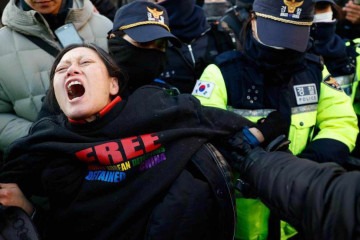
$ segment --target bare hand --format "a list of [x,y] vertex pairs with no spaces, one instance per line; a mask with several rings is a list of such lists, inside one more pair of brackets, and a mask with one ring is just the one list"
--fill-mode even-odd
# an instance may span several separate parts
[[22,208],[30,217],[34,210],[34,208],[32,204],[24,195],[16,183],[0,183],[0,204],[4,206],[14,206]]
[[346,14],[345,18],[349,21],[354,24],[360,24],[360,6],[352,2],[354,1],[349,1],[343,8],[343,10]]

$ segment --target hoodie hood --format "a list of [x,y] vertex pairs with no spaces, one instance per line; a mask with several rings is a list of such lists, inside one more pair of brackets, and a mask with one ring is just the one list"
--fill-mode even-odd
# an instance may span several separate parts
[[199,6],[195,4],[195,0],[167,0],[158,4],[161,5],[166,9],[169,17],[169,24],[171,32],[182,41],[186,43],[189,43],[200,36],[210,28],[206,18],[204,10]]

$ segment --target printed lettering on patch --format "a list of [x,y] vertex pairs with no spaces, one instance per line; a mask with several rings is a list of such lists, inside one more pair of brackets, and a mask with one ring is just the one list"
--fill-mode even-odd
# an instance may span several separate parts
[[198,79],[193,90],[192,95],[197,96],[201,96],[206,98],[210,98],[215,86],[215,83],[199,80]]
[[296,100],[298,105],[301,105],[313,103],[317,103],[318,101],[318,96],[316,86],[314,83],[310,84],[296,85],[295,84],[294,89]]

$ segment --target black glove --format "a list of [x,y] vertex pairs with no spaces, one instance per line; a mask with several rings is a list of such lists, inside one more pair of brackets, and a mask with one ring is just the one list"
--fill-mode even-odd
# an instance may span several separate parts
[[245,156],[250,152],[253,147],[251,145],[248,141],[246,136],[244,135],[244,131],[239,131],[228,140],[228,141],[230,148],[230,155],[229,164],[237,171],[238,171],[242,168],[241,165],[243,164]]
[[[245,160],[249,154],[253,151],[258,148],[262,149],[267,152],[278,151],[284,151],[288,150],[288,145],[289,147],[290,142],[285,135],[281,135],[277,137],[272,141],[264,148],[253,146],[247,142],[247,139],[244,134],[242,130],[231,137],[228,142],[230,146],[231,155],[230,164],[233,168],[241,174],[245,172],[249,167],[250,162]],[[245,162],[247,166],[244,166]],[[250,163],[253,164],[253,161]]]
[[[244,162],[245,158],[251,151],[254,146],[251,145],[248,141],[248,137],[245,137],[244,130],[237,133],[229,139],[229,144],[231,147],[231,151],[230,164],[235,170],[240,171],[243,167]],[[242,180],[240,177],[236,182],[234,187],[241,193],[242,197],[247,198],[256,198],[257,196],[250,185]]]
[[243,174],[247,173],[250,168],[261,156],[261,154],[265,154],[269,152],[278,151],[288,151],[288,147],[290,143],[290,142],[286,137],[285,135],[280,135],[268,144],[265,148],[259,147],[257,147],[247,152],[247,153],[242,160],[244,161],[241,165],[241,169],[239,169],[239,172]]
[[290,121],[288,121],[277,111],[272,111],[266,118],[262,118],[258,120],[257,124],[255,127],[259,130],[260,130],[263,135],[265,139],[263,143],[262,142],[262,146],[266,146],[273,140],[277,137],[281,135],[283,135],[287,136],[289,131],[290,123]]
[[[231,159],[229,159],[231,166],[243,176],[247,171],[256,161],[260,157],[258,153],[263,152],[263,153],[282,150],[287,150],[290,142],[285,135],[281,135],[276,138],[268,144],[265,149],[260,147],[252,147],[247,141],[243,131],[237,133],[228,140],[229,144],[231,148]],[[254,198],[257,196],[250,185],[241,179],[238,179],[235,185],[235,188],[240,191],[245,198]]]

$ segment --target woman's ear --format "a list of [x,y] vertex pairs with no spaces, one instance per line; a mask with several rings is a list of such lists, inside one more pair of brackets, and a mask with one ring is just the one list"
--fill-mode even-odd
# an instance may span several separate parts
[[118,78],[114,77],[111,77],[110,94],[113,95],[117,95],[119,92],[119,83]]

